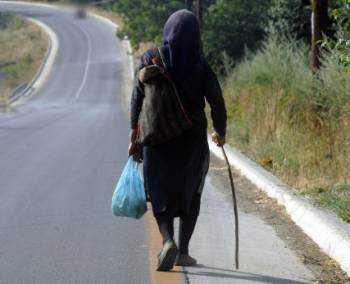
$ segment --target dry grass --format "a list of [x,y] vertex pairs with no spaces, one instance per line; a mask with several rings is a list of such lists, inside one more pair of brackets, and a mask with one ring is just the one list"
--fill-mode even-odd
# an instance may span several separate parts
[[[350,163],[350,76],[344,67],[339,65],[330,55],[326,56],[323,67],[315,77],[308,68],[309,57],[308,50],[301,45],[289,42],[279,42],[272,38],[266,45],[264,49],[237,66],[233,72],[226,81],[224,91],[228,107],[229,121],[229,142],[235,145],[263,166],[277,175],[290,185],[303,191],[317,201],[322,193],[322,200],[319,204],[331,208],[341,216],[344,220],[349,221],[350,199],[340,202],[344,192],[349,192],[350,177],[349,173]],[[340,195],[338,190],[333,190],[331,195],[326,193],[340,186],[344,189]]]
[[3,29],[0,29],[0,66],[2,66],[1,71],[5,73],[6,78],[4,83],[0,90],[0,95],[2,102],[7,102],[9,98],[12,89],[21,83],[31,81],[40,67],[47,51],[49,42],[48,37],[42,29],[33,23],[13,15],[11,21],[7,27]]

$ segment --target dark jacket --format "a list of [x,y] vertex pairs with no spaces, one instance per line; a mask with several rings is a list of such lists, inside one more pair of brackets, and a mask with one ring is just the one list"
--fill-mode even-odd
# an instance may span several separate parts
[[[177,88],[178,88],[181,100],[189,115],[194,124],[200,126],[205,127],[207,126],[207,122],[204,109],[205,109],[205,99],[209,103],[211,111],[211,116],[214,128],[221,136],[225,136],[226,132],[226,118],[227,120],[225,105],[220,86],[214,73],[205,59],[201,56],[201,60],[196,64],[190,75],[182,81],[175,81]],[[144,99],[143,85],[136,77],[135,84],[132,95],[130,108],[131,118],[131,127],[132,129],[137,127],[139,115],[142,107],[143,97]],[[154,49],[149,49],[142,57],[139,65],[137,71],[143,68],[144,66],[152,64],[151,58],[157,54]]]
[[[145,189],[149,194],[154,214],[167,210],[172,212],[174,216],[199,215],[201,193],[209,166],[209,150],[207,140],[207,122],[205,114],[205,98],[210,106],[214,129],[222,136],[225,136],[226,124],[226,110],[220,86],[214,73],[200,51],[200,37],[198,20],[194,14],[186,10],[180,10],[171,15],[164,27],[162,51],[164,55],[168,70],[178,89],[181,100],[194,126],[174,139],[160,145],[149,147],[143,147],[143,153]],[[136,78],[131,100],[131,128],[133,129],[137,127],[139,117],[144,97],[144,86],[138,79],[138,71],[145,66],[151,64],[152,57],[159,54],[153,49],[149,49],[142,57],[136,71]]]

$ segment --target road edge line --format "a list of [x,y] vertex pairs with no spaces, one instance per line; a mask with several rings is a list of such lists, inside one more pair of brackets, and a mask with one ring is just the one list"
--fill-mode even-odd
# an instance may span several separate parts
[[[264,192],[270,197],[277,200],[280,205],[284,206],[288,214],[295,224],[320,247],[322,251],[339,263],[342,269],[350,276],[350,225],[342,221],[333,213],[323,209],[318,208],[307,199],[296,194],[292,188],[275,176],[250,159],[233,147],[226,145],[225,147],[230,164],[251,182]],[[221,149],[214,144],[208,135],[208,140],[210,151],[219,158],[223,160]]]

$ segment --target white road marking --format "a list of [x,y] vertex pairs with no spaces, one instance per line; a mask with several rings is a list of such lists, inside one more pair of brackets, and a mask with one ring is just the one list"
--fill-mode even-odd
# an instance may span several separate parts
[[79,99],[81,93],[87,80],[87,77],[90,66],[91,60],[92,47],[92,43],[90,35],[84,29],[79,26],[75,24],[74,25],[83,32],[87,39],[88,45],[88,52],[85,66],[84,71],[83,79],[76,93],[74,98],[75,100]]

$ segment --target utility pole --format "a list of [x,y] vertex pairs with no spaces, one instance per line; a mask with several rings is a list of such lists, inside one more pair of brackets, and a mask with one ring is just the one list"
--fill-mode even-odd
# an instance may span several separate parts
[[185,8],[188,10],[192,11],[193,0],[185,0]]
[[200,28],[202,28],[203,24],[203,0],[198,0],[198,7],[197,14],[199,22]]
[[312,14],[311,18],[312,34],[312,50],[311,67],[314,71],[320,67],[320,52],[321,44],[320,42],[322,39],[323,34],[326,34],[328,25],[329,24],[328,11],[329,0],[312,0]]

